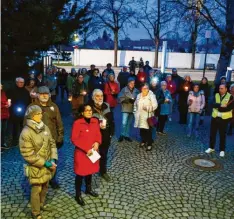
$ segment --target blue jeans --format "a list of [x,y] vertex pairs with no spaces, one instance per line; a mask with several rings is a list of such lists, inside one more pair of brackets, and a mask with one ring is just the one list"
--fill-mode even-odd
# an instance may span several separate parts
[[122,115],[122,124],[121,135],[125,137],[129,137],[130,135],[130,128],[133,121],[134,116],[133,113],[127,113],[123,112]]
[[188,135],[191,135],[193,130],[195,130],[195,133],[196,135],[199,127],[200,115],[199,113],[188,113],[189,117],[188,126]]

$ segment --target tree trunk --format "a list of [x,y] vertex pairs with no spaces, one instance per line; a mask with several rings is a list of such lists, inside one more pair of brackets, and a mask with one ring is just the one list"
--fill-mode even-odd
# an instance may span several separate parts
[[232,0],[227,0],[227,4],[226,23],[226,28],[225,33],[222,37],[221,35],[222,41],[221,52],[217,66],[217,70],[215,80],[215,84],[218,84],[220,81],[220,77],[224,76],[226,74],[227,68],[228,67],[229,67],[232,55],[232,52],[234,48],[234,12],[233,14],[234,8],[234,1]]
[[191,69],[194,69],[195,67],[195,63],[196,47],[196,43],[198,32],[198,21],[196,18],[195,22],[194,31],[193,29],[191,38],[192,44],[192,56],[191,65]]
[[118,30],[115,30],[114,33],[114,67],[117,67],[117,63],[118,53]]
[[154,64],[154,68],[158,68],[158,59],[159,45],[159,39],[157,38],[155,38],[155,53]]

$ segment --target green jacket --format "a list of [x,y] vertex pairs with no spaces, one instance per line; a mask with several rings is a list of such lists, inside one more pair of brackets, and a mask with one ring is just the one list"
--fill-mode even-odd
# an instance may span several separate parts
[[28,165],[27,166],[28,177],[30,184],[42,184],[47,182],[51,179],[54,172],[48,168],[44,167],[45,162],[53,159],[57,160],[58,158],[56,145],[51,135],[49,128],[44,124],[40,127],[32,120],[27,119],[26,124],[23,129],[20,136],[19,141],[19,145],[21,154]]
[[71,93],[73,84],[76,78],[72,76],[69,74],[67,78],[67,86],[69,93]]
[[47,102],[47,106],[42,106],[39,101],[40,100],[36,99],[35,102],[31,103],[28,107],[33,106],[31,105],[36,105],[40,106],[43,112],[43,116],[42,119],[43,123],[48,126],[53,137],[56,143],[58,143],[63,142],[64,134],[64,129],[62,120],[60,112],[58,106],[50,100]]

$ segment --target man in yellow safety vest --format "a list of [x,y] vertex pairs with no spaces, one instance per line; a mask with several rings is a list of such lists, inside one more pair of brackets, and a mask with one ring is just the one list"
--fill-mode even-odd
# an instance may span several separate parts
[[210,147],[204,152],[209,153],[211,153],[215,151],[214,149],[215,147],[217,131],[219,131],[220,139],[220,157],[224,157],[225,155],[226,134],[227,130],[228,123],[229,123],[232,117],[232,111],[234,107],[234,99],[231,94],[227,92],[227,87],[224,83],[219,86],[219,93],[215,93],[215,99],[213,105],[213,109],[211,122],[210,137]]

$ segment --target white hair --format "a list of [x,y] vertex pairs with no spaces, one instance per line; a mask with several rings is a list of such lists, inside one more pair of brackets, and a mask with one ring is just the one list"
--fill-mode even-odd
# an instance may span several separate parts
[[20,82],[20,81],[24,82],[24,78],[20,77],[17,77],[16,80],[16,82]]
[[93,94],[92,92],[92,97],[96,96],[98,94],[102,94],[103,96],[103,91],[99,89],[94,89]]

